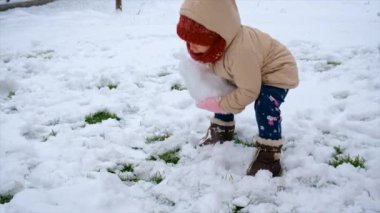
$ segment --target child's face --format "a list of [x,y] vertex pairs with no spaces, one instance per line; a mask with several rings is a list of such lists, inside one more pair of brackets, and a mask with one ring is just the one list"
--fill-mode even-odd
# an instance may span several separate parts
[[191,51],[196,54],[201,54],[206,52],[210,47],[211,46],[205,46],[197,44],[191,43],[191,42],[189,43],[190,49]]

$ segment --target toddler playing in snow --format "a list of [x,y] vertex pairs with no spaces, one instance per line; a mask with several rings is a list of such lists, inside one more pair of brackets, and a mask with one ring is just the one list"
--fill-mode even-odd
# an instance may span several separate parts
[[181,6],[179,23],[177,25],[177,35],[186,42],[187,50],[193,60],[209,65],[211,72],[221,77],[230,83],[234,87],[228,94],[216,97],[207,97],[197,102],[198,107],[215,113],[205,137],[201,139],[200,146],[209,145],[232,140],[235,128],[234,115],[241,112],[248,105],[253,102],[258,126],[258,135],[256,139],[256,154],[247,171],[247,175],[255,175],[259,169],[269,170],[275,176],[279,176],[282,172],[280,161],[281,149],[283,144],[281,132],[281,115],[280,106],[284,101],[289,89],[294,88],[298,85],[298,69],[294,58],[286,47],[265,33],[257,29],[242,25],[240,19],[237,6],[234,0],[185,0]]

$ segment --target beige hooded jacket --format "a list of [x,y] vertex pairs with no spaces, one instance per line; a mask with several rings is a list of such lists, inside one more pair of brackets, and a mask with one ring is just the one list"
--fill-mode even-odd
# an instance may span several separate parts
[[185,0],[180,9],[180,14],[185,16],[201,24],[207,28],[217,33],[225,39],[227,43],[226,49],[222,58],[212,65],[213,71],[218,75],[224,78],[236,86],[237,89],[222,98],[220,104],[225,111],[236,114],[240,112],[249,104],[256,100],[260,92],[262,84],[286,89],[295,88],[298,84],[298,69],[294,58],[288,49],[283,45],[265,33],[257,29],[241,25],[240,18],[235,0]]

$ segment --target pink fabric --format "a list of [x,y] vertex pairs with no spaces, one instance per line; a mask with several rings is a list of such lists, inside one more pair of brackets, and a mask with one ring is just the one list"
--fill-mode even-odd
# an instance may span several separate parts
[[220,103],[221,98],[219,97],[209,97],[201,101],[198,101],[196,104],[197,107],[203,109],[216,113],[226,113],[220,106],[219,101]]

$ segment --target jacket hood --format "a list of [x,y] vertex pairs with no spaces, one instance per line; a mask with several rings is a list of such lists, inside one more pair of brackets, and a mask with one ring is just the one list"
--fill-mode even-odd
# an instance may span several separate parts
[[180,14],[185,16],[197,22],[202,25],[208,29],[217,33],[224,38],[228,47],[232,41],[239,31],[241,26],[240,18],[237,6],[235,0],[185,0],[182,5],[180,10]]

